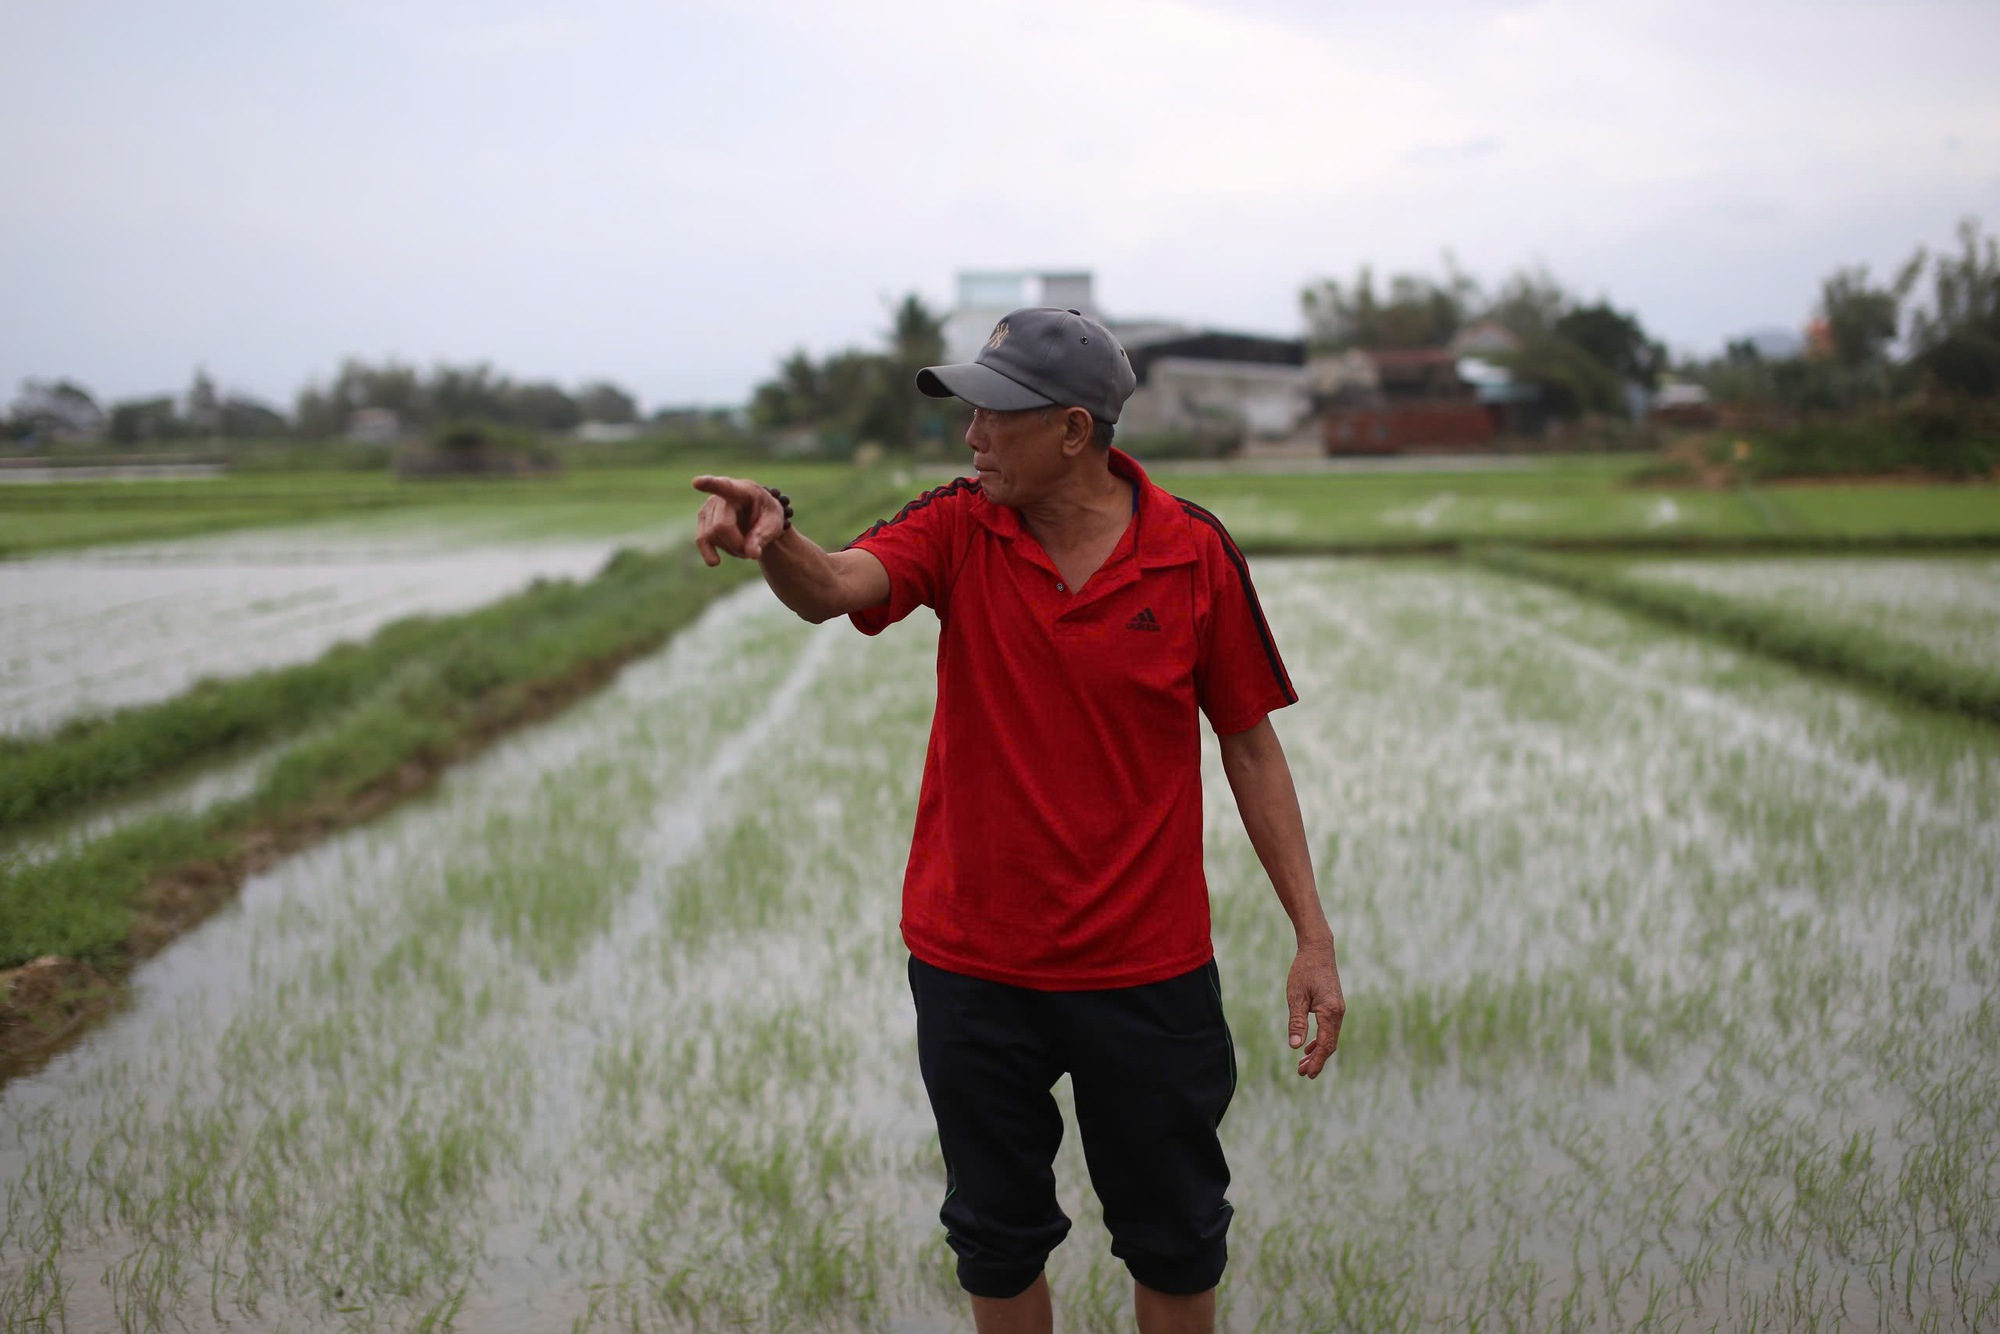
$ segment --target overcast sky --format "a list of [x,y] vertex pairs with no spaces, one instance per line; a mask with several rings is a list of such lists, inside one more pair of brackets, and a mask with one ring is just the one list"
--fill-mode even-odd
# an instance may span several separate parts
[[741,401],[786,350],[873,341],[894,295],[913,289],[944,306],[959,267],[1089,267],[1105,310],[1286,334],[1299,330],[1298,288],[1318,275],[1437,266],[1444,248],[1485,281],[1536,259],[1585,297],[1607,296],[1679,350],[1714,350],[1729,334],[1804,321],[1823,275],[1839,263],[1888,267],[1973,213],[2000,228],[2000,4],[1993,0],[1355,3],[1038,0],[1021,4],[524,2],[4,0],[0,19],[0,396],[23,376],[76,376],[105,399],[184,387],[194,366],[280,404],[346,356],[489,362],[518,376],[617,379],[647,404]]

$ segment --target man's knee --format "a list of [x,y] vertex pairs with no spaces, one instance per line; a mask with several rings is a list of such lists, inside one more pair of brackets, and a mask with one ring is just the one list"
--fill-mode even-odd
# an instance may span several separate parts
[[1136,1283],[1157,1293],[1175,1297],[1195,1296],[1212,1290],[1219,1284],[1227,1264],[1226,1239],[1218,1238],[1194,1250],[1170,1253],[1124,1246],[1114,1241],[1113,1252],[1125,1265]]

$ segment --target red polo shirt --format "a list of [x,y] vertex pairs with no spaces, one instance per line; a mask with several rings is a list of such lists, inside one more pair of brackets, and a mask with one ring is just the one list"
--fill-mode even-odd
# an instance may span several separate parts
[[961,478],[921,496],[853,542],[881,560],[891,579],[890,601],[850,618],[872,635],[925,604],[940,620],[937,699],[904,889],[902,935],[914,956],[941,969],[1047,991],[1139,985],[1185,973],[1213,957],[1203,851],[1199,711],[1222,734],[1244,731],[1296,698],[1257,600],[1245,560],[1214,515],[1155,486],[1132,458],[1113,448],[1110,468],[1137,488],[1134,518],[1104,566],[1072,590],[1014,509],[988,501],[975,478]]

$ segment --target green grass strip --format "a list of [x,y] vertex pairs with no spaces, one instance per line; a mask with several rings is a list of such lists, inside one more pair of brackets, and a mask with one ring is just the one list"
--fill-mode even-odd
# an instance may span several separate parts
[[[162,815],[127,826],[44,860],[0,861],[0,969],[52,954],[116,968],[131,953],[136,905],[150,881],[204,861],[226,866],[259,846],[287,849],[370,814],[499,734],[536,719],[605,681],[626,661],[657,648],[723,593],[754,576],[753,565],[731,561],[709,571],[688,546],[657,553],[621,551],[589,582],[546,581],[482,610],[426,626],[427,651],[409,657],[273,762],[250,793],[197,813]],[[879,482],[814,498],[815,529],[830,536],[856,531],[894,506]]]
[[1920,646],[1822,620],[1796,611],[1751,604],[1707,591],[1640,579],[1604,563],[1513,548],[1489,548],[1468,553],[1474,561],[1492,569],[1533,579],[1727,641],[1739,647],[1806,668],[1883,690],[1901,699],[1988,722],[2000,723],[2000,673],[1949,661]]
[[[509,639],[513,628],[566,612],[570,597],[563,584],[539,584],[485,607],[449,616],[412,616],[383,627],[363,644],[338,644],[315,661],[202,682],[176,697],[71,721],[45,736],[0,738],[0,834],[56,819],[187,772],[191,767],[298,732],[355,705],[412,662],[441,654],[466,663],[486,651],[478,646]],[[845,521],[843,493],[857,484],[849,476],[795,486],[808,513]]]
[[1272,557],[1335,557],[1473,555],[1498,549],[1644,556],[1755,555],[1869,555],[2000,551],[2000,533],[1898,533],[1845,536],[1798,532],[1755,535],[1709,535],[1689,533],[1600,536],[1547,536],[1516,539],[1508,548],[1495,548],[1491,538],[1451,537],[1367,540],[1324,539],[1250,534],[1239,536],[1232,531],[1232,539],[1246,555]]
[[382,684],[403,664],[449,648],[453,642],[505,623],[549,600],[544,590],[533,589],[468,615],[445,618],[414,616],[385,626],[363,645],[340,643],[312,662],[201,682],[177,697],[72,721],[43,738],[0,738],[0,832],[66,815],[248,745],[278,737],[335,714]]

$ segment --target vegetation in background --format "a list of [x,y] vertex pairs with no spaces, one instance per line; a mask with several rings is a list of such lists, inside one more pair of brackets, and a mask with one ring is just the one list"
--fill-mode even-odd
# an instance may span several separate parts
[[[1931,254],[1922,247],[1885,282],[1872,279],[1866,266],[1841,267],[1825,279],[1808,336],[1797,354],[1773,357],[1749,339],[1732,342],[1718,360],[1683,364],[1680,373],[1705,385],[1714,400],[1817,424],[1830,416],[1906,400],[1989,400],[2000,394],[2000,246],[1970,217],[1959,224],[1957,253]],[[1929,273],[1927,300],[1922,278]]]
[[531,430],[478,419],[462,419],[443,423],[421,444],[405,445],[396,456],[396,471],[402,477],[456,477],[486,475],[519,475],[549,473],[561,468],[561,457]]
[[538,432],[565,432],[590,421],[620,426],[638,422],[637,403],[630,394],[609,381],[588,382],[573,393],[550,381],[517,381],[482,362],[469,366],[438,365],[426,374],[393,359],[378,366],[350,358],[330,382],[309,384],[298,396],[294,410],[295,433],[307,439],[332,438],[348,430],[357,413],[370,410],[391,413],[401,428],[422,431],[464,421],[480,421]]
[[1378,293],[1373,267],[1363,264],[1350,285],[1328,277],[1303,288],[1300,299],[1312,346],[1328,351],[1432,348],[1444,346],[1483,306],[1477,281],[1458,267],[1453,256],[1445,254],[1442,280],[1419,274],[1392,274],[1385,292]]
[[1915,311],[1911,326],[1912,362],[1925,382],[1945,392],[1980,398],[2000,396],[2000,240],[1983,235],[1976,220],[1968,219],[1959,228],[1959,255],[1939,254],[1932,267],[1932,297],[1929,307]]
[[1990,478],[2000,466],[2000,399],[1980,400],[1952,397],[1934,397],[1881,406],[1839,418],[1799,423],[1748,432],[1752,445],[1737,458],[1732,446],[1727,458],[1747,478],[1770,480],[1785,478],[1909,472],[1963,480]]
[[810,434],[817,449],[842,457],[864,443],[903,449],[942,440],[955,409],[949,404],[917,395],[912,385],[918,369],[941,362],[944,356],[943,320],[912,292],[895,307],[883,352],[850,348],[816,363],[802,347],[782,362],[776,377],[756,387],[750,410],[752,423],[762,429]]
[[1665,362],[1664,349],[1647,334],[1636,315],[1615,309],[1605,300],[1585,305],[1543,269],[1523,269],[1489,294],[1447,254],[1442,278],[1410,273],[1392,275],[1385,292],[1378,293],[1372,268],[1363,265],[1352,283],[1323,278],[1302,290],[1301,305],[1312,346],[1327,351],[1443,348],[1468,325],[1491,320],[1519,341],[1517,349],[1487,355],[1539,390],[1544,406],[1554,418],[1567,421],[1591,413],[1622,417],[1627,413],[1626,385],[1651,388]]
[[[588,423],[630,427],[640,421],[636,400],[627,391],[606,379],[585,383],[572,392],[551,381],[516,380],[484,363],[465,366],[439,364],[426,373],[393,359],[379,365],[349,358],[329,382],[312,381],[299,393],[290,417],[250,395],[221,389],[205,368],[197,369],[185,393],[142,396],[101,406],[87,388],[70,380],[25,380],[0,423],[0,440],[16,449],[60,456],[81,446],[108,444],[125,451],[278,440],[335,441],[353,429],[358,413],[385,413],[376,435],[419,434],[462,421],[477,421],[534,432],[562,433]],[[677,431],[689,425],[670,412],[660,427]]]

